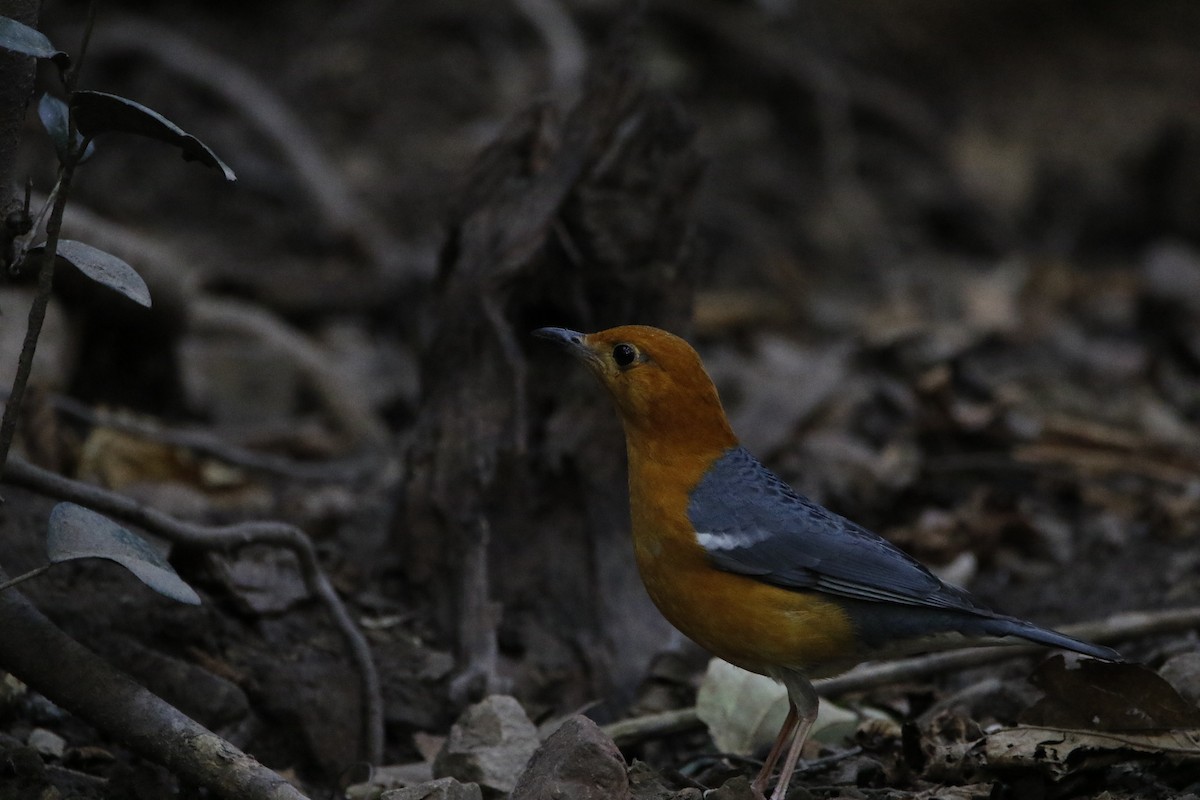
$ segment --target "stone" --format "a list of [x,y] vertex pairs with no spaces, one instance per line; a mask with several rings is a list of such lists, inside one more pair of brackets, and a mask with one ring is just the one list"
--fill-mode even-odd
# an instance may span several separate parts
[[564,797],[573,800],[629,800],[630,790],[625,761],[614,743],[590,718],[575,716],[563,723],[535,753],[513,789],[510,800],[559,800]]
[[452,727],[449,736],[434,762],[433,773],[435,778],[452,777],[464,783],[477,783],[486,791],[505,793],[511,792],[519,775],[539,746],[537,730],[515,698],[504,695],[492,695],[465,710]]
[[386,790],[380,796],[380,800],[482,800],[482,793],[479,785],[472,783],[462,783],[452,778],[441,778],[432,781],[408,787]]

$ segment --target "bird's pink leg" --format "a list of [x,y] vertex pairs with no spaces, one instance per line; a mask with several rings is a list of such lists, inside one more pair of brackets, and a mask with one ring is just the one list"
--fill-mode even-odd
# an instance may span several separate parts
[[817,716],[819,700],[810,683],[805,678],[802,683],[785,682],[788,687],[796,720],[794,724],[795,731],[776,786],[771,796],[771,800],[784,800],[787,793],[790,781],[799,759],[800,753]]
[[816,717],[815,708],[812,713],[799,720],[799,724],[780,773],[779,779],[774,791],[771,796],[771,800],[784,800],[793,773],[798,762],[801,751]]
[[797,712],[794,706],[789,703],[788,713],[758,775],[751,783],[751,790],[756,798],[765,798],[765,789],[775,765],[789,740],[798,720]]

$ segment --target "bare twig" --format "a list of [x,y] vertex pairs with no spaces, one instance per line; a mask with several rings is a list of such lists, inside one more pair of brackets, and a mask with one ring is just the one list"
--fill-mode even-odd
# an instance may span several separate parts
[[693,730],[701,726],[695,706],[651,714],[623,720],[604,726],[603,730],[619,746],[626,746],[652,738],[657,738]]
[[[118,256],[132,265],[147,281],[156,305],[160,305],[165,293],[186,297],[195,292],[201,276],[193,260],[186,258],[175,249],[151,233],[110,220],[78,204],[73,202],[64,215],[63,228],[69,238],[85,241],[94,246]],[[36,195],[35,202],[41,202]]]
[[572,97],[579,92],[587,60],[587,51],[582,37],[570,14],[558,0],[515,0],[515,6],[542,37],[547,51],[552,90],[564,96]]
[[[977,666],[1046,651],[1044,647],[1033,645],[1002,645],[951,650],[887,662],[863,665],[843,675],[814,681],[814,687],[821,696],[829,697]],[[1124,612],[1102,620],[1061,627],[1061,631],[1071,636],[1099,643],[1113,642],[1200,629],[1200,607],[1151,612]],[[697,728],[701,723],[693,707],[625,720],[607,726],[603,729],[621,746]]]
[[51,563],[35,568],[14,578],[9,579],[4,581],[0,581],[0,593],[14,587],[47,571],[52,565]]
[[302,118],[291,110],[273,89],[238,65],[168,27],[137,19],[127,19],[106,28],[96,39],[93,49],[96,58],[113,53],[131,52],[151,58],[224,99],[267,139],[275,144],[328,226],[335,234],[347,237],[378,269],[405,262],[407,250],[393,238],[374,213],[355,198],[341,173],[327,157]]
[[[303,482],[351,483],[363,479],[379,468],[379,459],[368,454],[334,461],[308,462],[249,449],[227,441],[205,430],[168,428],[156,423],[92,407],[64,395],[48,396],[49,407],[92,426],[109,428],[148,440],[184,448],[206,457],[212,458],[237,467]],[[0,389],[0,401],[5,393]]]
[[305,584],[325,606],[348,649],[360,675],[364,723],[364,748],[367,760],[376,765],[382,759],[383,718],[380,682],[369,645],[320,566],[314,546],[306,534],[297,527],[283,522],[257,521],[221,526],[208,526],[181,521],[127,497],[41,469],[19,459],[13,459],[4,467],[3,480],[29,488],[44,494],[74,502],[148,530],[171,542],[206,549],[236,549],[247,545],[256,544],[287,548],[297,557]]
[[148,235],[112,222],[86,210],[73,206],[63,216],[63,225],[73,236],[119,256],[133,265],[145,276],[158,305],[163,294],[181,306],[192,325],[218,333],[253,337],[265,342],[291,361],[307,379],[329,413],[330,419],[357,441],[382,441],[385,436],[385,427],[365,401],[365,396],[340,374],[335,364],[317,346],[278,317],[254,305],[204,294],[197,288],[200,277],[188,261],[170,247]]
[[[830,696],[977,666],[1046,651],[1043,646],[1019,644],[967,648],[935,653],[883,663],[865,665],[842,675],[813,682],[819,694]],[[1114,642],[1161,634],[1191,630],[1200,627],[1200,607],[1152,612],[1125,612],[1102,620],[1061,627],[1061,631],[1071,636],[1099,643]]]
[[[85,140],[71,147],[70,152],[60,169],[55,189],[55,201],[46,227],[47,239],[40,266],[37,291],[29,312],[26,333],[9,397],[0,422],[0,471],[4,467],[16,429],[16,425],[41,330],[53,287],[53,281],[57,257],[57,248],[70,185],[81,154],[85,152],[90,140]],[[75,141],[73,128],[70,141]]]
[[16,591],[0,592],[0,665],[46,697],[146,757],[161,764],[185,780],[204,787],[226,800],[305,800],[305,796],[285,780],[129,678],[61,631]]
[[362,392],[356,392],[354,385],[347,381],[332,360],[309,340],[269,312],[255,305],[226,298],[199,296],[194,298],[189,312],[192,326],[258,338],[288,357],[310,381],[325,404],[332,420],[343,428],[357,441],[383,441],[386,436],[386,427],[370,408]]

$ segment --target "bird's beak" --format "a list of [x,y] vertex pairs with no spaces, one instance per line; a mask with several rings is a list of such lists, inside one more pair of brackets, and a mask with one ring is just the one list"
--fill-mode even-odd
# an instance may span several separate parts
[[599,360],[596,353],[586,340],[586,334],[569,329],[554,327],[545,327],[532,331],[533,335],[554,342],[574,357],[594,367]]
[[555,327],[543,327],[533,331],[532,335],[555,342],[575,355],[581,355],[589,349],[584,345],[585,334],[573,330]]

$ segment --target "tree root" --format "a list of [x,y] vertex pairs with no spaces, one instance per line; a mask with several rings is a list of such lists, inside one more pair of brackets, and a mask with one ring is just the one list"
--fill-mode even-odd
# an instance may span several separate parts
[[[314,546],[306,534],[297,527],[283,522],[257,521],[221,526],[209,526],[181,521],[129,498],[96,486],[69,479],[11,457],[4,469],[3,480],[49,496],[78,503],[94,510],[148,530],[170,542],[203,549],[233,549],[255,544],[286,548],[296,555],[306,585],[325,607],[341,636],[359,673],[362,692],[365,758],[374,765],[382,759],[383,735],[383,708],[380,681],[369,645],[319,564]],[[3,663],[12,664],[19,646],[20,637],[11,636],[5,626]],[[42,669],[53,661],[40,652],[37,656]],[[47,693],[56,703],[59,698]]]

